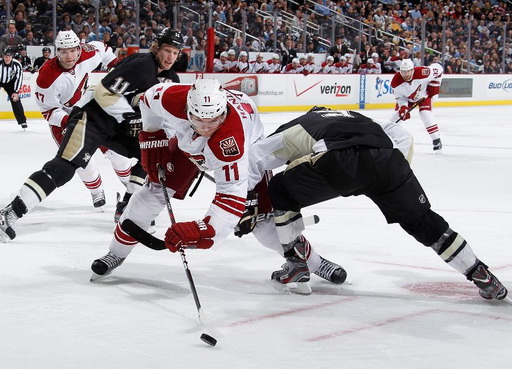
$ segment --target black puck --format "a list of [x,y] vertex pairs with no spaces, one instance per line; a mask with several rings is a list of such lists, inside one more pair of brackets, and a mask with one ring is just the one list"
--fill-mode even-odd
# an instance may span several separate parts
[[201,340],[211,346],[215,346],[217,342],[217,340],[211,336],[205,333],[202,333],[201,337],[200,335]]

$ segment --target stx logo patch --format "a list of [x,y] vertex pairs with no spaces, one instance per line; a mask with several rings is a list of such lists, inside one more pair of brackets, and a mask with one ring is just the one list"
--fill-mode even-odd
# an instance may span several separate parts
[[219,143],[221,149],[224,156],[235,156],[240,154],[240,151],[236,142],[235,138],[232,136],[223,140]]

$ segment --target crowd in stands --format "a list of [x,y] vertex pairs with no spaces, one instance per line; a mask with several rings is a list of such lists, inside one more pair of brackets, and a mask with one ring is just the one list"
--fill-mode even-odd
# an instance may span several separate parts
[[[424,0],[407,2],[387,0],[382,2],[353,0],[297,0],[293,1],[279,0],[213,0],[212,19],[208,19],[208,0],[182,0],[179,12],[175,14],[175,1],[165,0],[141,1],[138,27],[136,23],[135,0],[99,0],[99,23],[95,23],[95,9],[91,0],[67,0],[58,2],[57,30],[74,30],[83,42],[102,40],[120,53],[125,53],[128,45],[137,45],[142,49],[148,48],[159,32],[168,26],[182,31],[187,49],[198,51],[206,50],[206,30],[210,20],[218,32],[215,38],[215,56],[217,68],[228,60],[231,65],[222,67],[222,71],[277,72],[274,59],[279,56],[280,73],[395,73],[403,58],[411,58],[416,65],[429,65],[434,62],[442,62],[446,73],[467,73],[469,64],[471,73],[512,73],[512,2],[495,0],[457,1]],[[11,21],[7,24],[5,1],[0,4],[0,54],[5,47],[39,45],[52,46],[55,35],[51,26],[52,6],[49,0],[11,0]],[[318,32],[303,33],[304,16],[312,24],[318,26]],[[421,58],[421,20],[425,23],[425,59]],[[325,59],[312,67],[311,54],[325,54]],[[239,31],[245,23],[247,35],[245,43]],[[272,53],[272,59],[264,60],[261,52]],[[257,56],[254,60],[245,60],[251,53]],[[443,24],[445,40],[442,51]],[[361,27],[355,20],[362,20]]]

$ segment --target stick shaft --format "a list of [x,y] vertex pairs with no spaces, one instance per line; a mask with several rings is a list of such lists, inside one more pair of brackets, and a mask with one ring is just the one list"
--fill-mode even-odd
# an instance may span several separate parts
[[[183,266],[191,289],[198,313],[198,317],[200,322],[202,323],[201,316],[201,306],[196,288],[193,279],[192,274],[189,268],[184,249],[180,248],[179,250]],[[165,181],[165,169],[160,165],[158,165],[158,176],[160,184],[161,185],[169,217],[172,225],[176,223],[175,217],[172,209],[168,193],[167,192]]]

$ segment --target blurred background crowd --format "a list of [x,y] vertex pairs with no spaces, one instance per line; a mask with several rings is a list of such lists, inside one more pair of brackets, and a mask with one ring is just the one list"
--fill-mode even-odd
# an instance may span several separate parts
[[[286,72],[288,65],[314,63],[313,73],[394,73],[403,58],[411,58],[417,66],[439,62],[445,67],[445,73],[512,73],[512,0],[445,1],[435,0],[410,1],[306,0],[260,0],[256,1],[228,0],[217,1],[167,0],[140,1],[134,0],[75,0],[57,1],[56,26],[52,22],[54,4],[50,0],[0,0],[0,53],[7,47],[18,47],[17,59],[22,57],[27,46],[52,46],[57,31],[74,30],[83,42],[99,40],[114,48],[121,57],[131,45],[141,50],[147,49],[162,29],[170,27],[181,31],[188,57],[192,52],[203,53],[207,51],[206,28],[215,27],[214,56],[219,61],[229,53],[238,61],[242,52],[247,53],[248,61],[254,63],[259,59],[270,65],[274,57],[279,56],[280,72]],[[324,70],[325,65],[335,65],[328,71]],[[339,69],[349,63],[351,68]]]

